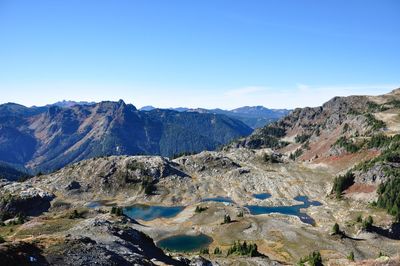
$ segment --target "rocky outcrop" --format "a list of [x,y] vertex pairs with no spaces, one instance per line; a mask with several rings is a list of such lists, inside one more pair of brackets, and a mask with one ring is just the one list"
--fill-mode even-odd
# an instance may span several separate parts
[[35,177],[25,183],[31,186],[39,186],[46,190],[54,193],[61,192],[64,194],[79,197],[86,195],[84,194],[93,195],[100,193],[103,195],[113,195],[127,191],[133,194],[137,194],[144,193],[144,184],[151,184],[156,185],[160,180],[168,177],[180,179],[191,178],[181,168],[179,164],[173,162],[167,158],[156,156],[110,156],[85,160],[61,169],[44,177]]
[[3,220],[17,216],[15,215],[32,216],[36,216],[48,210],[51,206],[50,202],[56,197],[51,193],[46,192],[40,189],[35,188],[31,187],[32,188],[25,189],[18,192],[11,189],[3,188],[4,189],[1,194],[0,208],[0,212],[2,215]]
[[133,265],[155,265],[162,263],[169,265],[187,265],[164,254],[162,250],[155,246],[153,240],[143,233],[134,229],[110,222],[106,215],[98,218],[90,219],[83,221],[67,232],[67,237],[64,242],[52,248],[51,253],[46,255],[47,261],[52,265]]
[[214,152],[202,152],[195,155],[190,156],[186,156],[176,159],[175,162],[179,163],[185,170],[186,172],[191,173],[195,172],[201,175],[209,175],[207,176],[219,174],[236,169],[241,167],[240,165],[222,153]]
[[355,183],[371,184],[376,185],[387,182],[390,178],[385,172],[385,167],[400,167],[400,166],[393,164],[381,163],[377,163],[370,168],[366,171],[359,170],[355,171],[354,170],[355,178]]

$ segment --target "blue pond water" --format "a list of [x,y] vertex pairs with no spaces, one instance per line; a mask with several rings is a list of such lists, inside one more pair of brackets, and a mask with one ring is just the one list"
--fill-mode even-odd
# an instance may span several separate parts
[[200,200],[203,202],[212,201],[217,202],[230,203],[234,203],[234,201],[229,197],[225,197],[219,196],[217,197],[207,198]]
[[267,193],[260,193],[258,194],[253,194],[253,197],[257,199],[263,200],[267,199],[271,197],[271,194]]
[[172,251],[179,252],[191,252],[199,250],[202,248],[206,248],[207,247],[211,244],[213,240],[209,236],[202,234],[196,236],[182,235],[178,235],[170,237],[160,240],[157,244],[160,248]]
[[89,208],[97,208],[103,206],[103,205],[102,203],[97,201],[92,201],[94,202],[90,202],[87,204],[85,205]]
[[175,216],[181,212],[184,208],[183,206],[175,206],[171,207],[159,206],[151,206],[139,204],[137,204],[123,209],[123,213],[129,217],[133,219],[140,219],[146,221],[155,220],[153,219],[160,218],[170,218]]
[[97,201],[92,201],[87,203],[86,206],[86,207],[91,208],[97,208],[105,206],[115,206],[115,203],[113,203],[107,200],[95,200]]
[[256,215],[274,213],[279,213],[287,215],[294,215],[299,217],[302,222],[309,224],[315,224],[315,222],[310,216],[306,214],[301,212],[300,209],[309,208],[307,207],[314,206],[319,206],[323,205],[320,202],[316,201],[309,201],[307,196],[299,196],[294,198],[295,200],[303,202],[303,204],[296,205],[290,206],[277,206],[269,207],[254,205],[248,205],[244,207],[248,208],[251,214]]

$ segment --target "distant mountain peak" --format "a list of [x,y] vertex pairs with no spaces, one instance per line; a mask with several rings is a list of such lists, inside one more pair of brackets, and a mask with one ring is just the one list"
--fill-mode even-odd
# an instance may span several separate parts
[[47,106],[55,106],[67,108],[77,105],[93,105],[97,103],[93,102],[81,101],[76,102],[78,101],[65,100],[65,99],[61,101],[56,102]]
[[145,106],[144,106],[139,109],[141,111],[150,111],[156,109],[156,107],[149,105]]

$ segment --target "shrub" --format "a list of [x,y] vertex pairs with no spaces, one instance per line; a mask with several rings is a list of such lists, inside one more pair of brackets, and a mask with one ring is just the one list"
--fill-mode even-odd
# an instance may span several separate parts
[[113,206],[111,209],[111,214],[113,214],[117,216],[122,216],[123,214],[123,208],[119,207],[117,207]]
[[200,213],[208,209],[208,207],[196,206],[195,211],[195,213]]
[[305,257],[300,259],[299,262],[300,265],[304,265],[307,261],[310,266],[322,266],[322,259],[321,255],[319,251],[315,251]]
[[75,219],[82,218],[83,216],[83,214],[78,212],[76,209],[69,215],[69,219]]
[[320,129],[318,126],[315,131],[315,134],[316,136],[320,136]]
[[372,228],[373,222],[373,218],[370,216],[369,216],[363,221],[362,226],[362,228],[366,230],[370,230]]
[[302,135],[297,135],[295,138],[295,142],[298,143],[303,143],[310,139],[311,135],[307,134],[300,134]]
[[265,162],[275,163],[279,163],[281,162],[276,154],[272,154],[270,155],[266,153],[263,156],[264,163]]
[[0,244],[6,242],[4,238],[1,236],[0,237]]
[[225,215],[224,217],[224,221],[223,224],[226,224],[231,223],[231,219],[229,215]]
[[351,251],[348,256],[347,259],[351,261],[354,261],[354,253],[355,252]]
[[200,254],[204,255],[209,254],[209,249],[207,248],[203,248],[200,250]]
[[156,188],[153,183],[149,181],[143,180],[142,182],[142,186],[144,189],[144,193],[147,195],[153,195],[153,193],[156,189]]
[[360,215],[362,214],[358,215],[356,220],[358,223],[362,223],[363,219],[362,221],[362,215]]
[[20,213],[17,215],[17,224],[23,224],[24,223],[26,219],[24,215]]
[[291,160],[297,160],[295,159],[299,157],[303,154],[303,150],[300,148],[298,149],[293,153],[290,154],[289,157]]
[[348,123],[345,123],[342,130],[342,133],[346,133],[349,129],[349,127]]
[[382,257],[386,257],[387,255],[381,251],[380,251],[378,255],[378,258]]

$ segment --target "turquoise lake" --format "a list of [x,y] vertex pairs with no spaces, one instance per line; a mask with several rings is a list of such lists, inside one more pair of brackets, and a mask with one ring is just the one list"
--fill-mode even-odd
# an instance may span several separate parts
[[212,242],[212,238],[206,235],[202,234],[196,236],[184,235],[178,235],[170,237],[161,240],[156,244],[161,248],[167,250],[178,252],[190,252],[197,251],[203,248],[207,248]]

